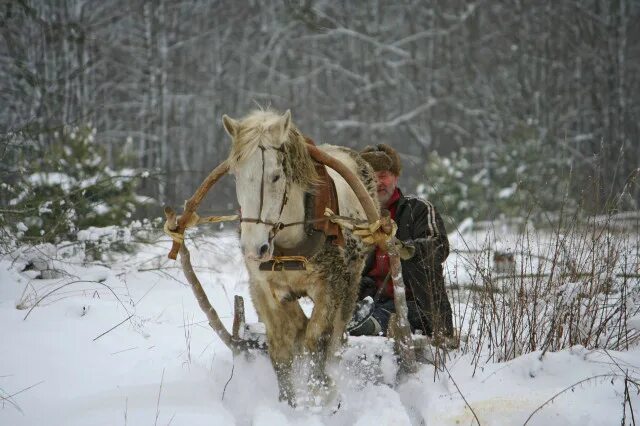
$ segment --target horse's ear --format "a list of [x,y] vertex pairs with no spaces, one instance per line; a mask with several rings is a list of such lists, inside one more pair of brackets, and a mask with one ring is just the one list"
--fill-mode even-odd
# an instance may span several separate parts
[[233,139],[237,134],[237,132],[239,127],[239,123],[235,120],[224,114],[222,118],[223,124],[226,131]]
[[282,115],[283,134],[287,135],[289,131],[291,124],[291,113],[290,109],[286,109],[288,110]]

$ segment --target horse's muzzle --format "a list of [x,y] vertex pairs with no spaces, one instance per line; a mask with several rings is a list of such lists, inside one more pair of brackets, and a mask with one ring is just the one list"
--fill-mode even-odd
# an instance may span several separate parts
[[262,262],[269,261],[272,257],[273,250],[271,244],[270,245],[267,241],[251,251],[245,252],[245,256],[250,260]]

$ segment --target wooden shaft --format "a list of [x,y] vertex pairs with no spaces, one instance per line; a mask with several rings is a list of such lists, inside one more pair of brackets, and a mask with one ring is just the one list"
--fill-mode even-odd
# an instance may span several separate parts
[[209,324],[219,337],[235,355],[238,351],[238,347],[232,336],[227,330],[220,319],[216,311],[211,304],[205,292],[192,267],[190,259],[190,254],[185,245],[180,245],[179,248],[182,268],[201,309],[205,314]]
[[234,300],[234,319],[232,327],[232,335],[234,340],[239,341],[243,339],[244,328],[245,326],[245,316],[244,301],[242,297],[243,296],[235,295]]
[[[229,167],[227,162],[225,160],[210,173],[190,199],[186,201],[183,213],[177,221],[177,227],[170,230],[178,233],[183,234],[186,228],[186,225],[193,214],[211,187],[224,175],[228,172]],[[175,260],[180,249],[181,243],[174,241],[171,250],[168,255],[169,258]],[[165,214],[167,214],[167,208],[165,208]]]
[[345,164],[329,155],[312,145],[308,145],[307,148],[312,158],[317,161],[333,169],[343,177],[353,190],[364,209],[369,223],[373,223],[380,219],[378,210],[376,207],[374,202],[362,182]]
[[404,282],[399,254],[393,245],[389,243],[388,250],[390,263],[390,267],[394,290],[394,302],[396,314],[396,321],[394,335],[396,350],[401,359],[399,375],[403,375],[417,373],[417,368],[416,359],[412,335],[410,325],[408,319],[408,309],[406,301],[406,291]]

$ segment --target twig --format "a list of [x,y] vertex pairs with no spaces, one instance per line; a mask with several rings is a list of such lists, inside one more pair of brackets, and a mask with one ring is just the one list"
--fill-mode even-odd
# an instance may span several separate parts
[[113,355],[121,353],[132,350],[137,349],[138,349],[137,345],[136,347],[132,347],[122,350],[111,353],[111,355]]
[[226,390],[226,389],[228,385],[232,379],[234,374],[235,362],[235,356],[232,361],[232,367],[231,374],[223,389],[222,400],[223,402]]
[[131,315],[119,323],[108,330],[104,332],[98,336],[93,339],[93,341],[95,341],[101,337],[105,335],[116,328],[124,323],[134,316],[133,315],[132,313]]
[[185,341],[185,346],[188,366],[189,365],[191,364],[191,328],[187,328],[186,321],[187,319],[185,315],[184,309],[184,305],[182,305],[183,325],[183,334]]
[[555,394],[547,400],[532,412],[526,420],[523,425],[524,426],[528,424],[532,417],[549,403],[562,394],[567,391],[583,383],[585,383],[595,379],[608,377],[617,378],[621,376],[614,374],[602,374],[600,375],[595,375],[579,381],[563,389]]
[[[2,401],[6,401],[5,400],[10,403],[14,408],[22,414],[24,414],[23,410],[20,407],[16,402],[10,399],[10,396],[7,396],[6,399],[3,398]],[[0,389],[0,398],[2,394],[2,393],[6,393],[1,387]],[[2,405],[4,409],[4,402]]]
[[22,414],[22,410],[16,405],[18,404],[13,403],[10,399],[19,394],[37,386],[40,384],[44,383],[44,380],[37,383],[27,387],[21,390],[10,395],[0,397],[0,401],[6,401],[4,400],[11,402]]
[[446,365],[447,364],[443,362],[442,364],[449,377],[456,388],[456,389],[469,409],[473,415],[478,425],[479,426],[481,426],[481,424],[478,417],[473,409],[461,391],[461,390],[454,379]]
[[167,424],[167,426],[170,426],[172,422],[176,415],[175,411],[174,413]]
[[125,305],[111,287],[101,282],[97,281],[77,280],[78,281],[73,281],[62,285],[52,290],[40,298],[34,304],[29,310],[23,319],[26,320],[35,307],[46,298],[50,295],[65,287],[73,284],[82,283],[92,283],[99,284],[107,288],[114,296],[122,306],[127,313],[129,313]]
[[135,270],[138,272],[144,272],[159,271],[173,269],[180,269],[180,267],[176,266],[163,266],[159,267],[143,268],[142,268]]
[[134,306],[137,306],[143,298],[147,296],[150,292],[151,291],[158,285],[158,282],[156,282],[153,286],[144,293],[134,304]]
[[623,414],[622,425],[624,426],[626,423],[626,405],[629,405],[632,423],[630,423],[634,426],[636,425],[635,417],[633,408],[630,396],[628,383],[631,381],[628,376],[628,372],[626,372],[624,384],[624,398],[623,405]]
[[165,370],[163,367],[163,371],[162,373],[158,396],[157,400],[156,413],[155,419],[154,426],[157,426],[157,422],[159,417],[159,406],[161,395],[163,384],[163,382]]

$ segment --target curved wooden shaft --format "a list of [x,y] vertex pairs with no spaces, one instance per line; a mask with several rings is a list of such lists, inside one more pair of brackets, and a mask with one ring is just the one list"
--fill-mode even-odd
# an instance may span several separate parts
[[[325,153],[314,146],[308,145],[307,147],[312,158],[321,163],[333,169],[341,175],[347,182],[353,190],[364,209],[369,223],[375,223],[380,217],[374,202],[361,181],[356,175],[341,162]],[[225,160],[213,170],[203,182],[195,193],[185,204],[184,210],[177,223],[177,227],[171,231],[183,234],[186,228],[186,225],[208,191],[222,176],[228,172],[229,166]],[[180,249],[181,243],[174,241],[168,256],[171,259],[175,260]]]
[[227,330],[220,319],[215,309],[213,308],[196,275],[191,264],[189,252],[185,245],[180,245],[179,251],[181,263],[186,277],[196,298],[201,309],[205,314],[209,324],[226,346],[230,348],[234,354],[238,351],[233,337]]
[[241,296],[235,296],[233,331],[232,335],[225,327],[213,306],[211,304],[204,290],[193,269],[190,259],[190,254],[185,245],[180,245],[180,258],[184,273],[188,281],[201,309],[205,314],[209,324],[226,346],[236,355],[249,349],[256,349],[265,350],[266,346],[258,340],[243,339],[242,335],[245,323],[244,312],[244,303]]
[[[176,229],[172,229],[172,231],[183,234],[187,224],[192,215],[196,210],[202,200],[209,190],[222,176],[228,172],[229,167],[227,162],[225,160],[212,171],[203,182],[192,197],[185,202],[184,210],[177,223]],[[169,258],[175,260],[180,249],[181,243],[174,241],[171,250],[168,255]],[[165,207],[165,209],[165,215],[167,212]]]
[[361,180],[343,163],[327,154],[316,147],[309,144],[307,147],[310,154],[313,159],[333,169],[343,177],[353,190],[364,209],[369,223],[373,223],[380,219],[379,212]]

